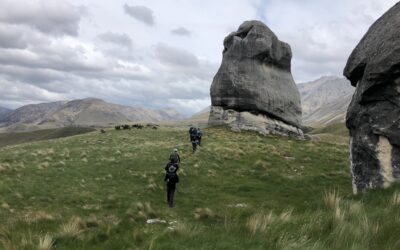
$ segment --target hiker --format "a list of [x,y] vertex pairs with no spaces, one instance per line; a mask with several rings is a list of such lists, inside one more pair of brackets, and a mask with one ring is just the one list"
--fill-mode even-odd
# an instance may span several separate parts
[[200,129],[201,128],[197,128],[197,133],[198,145],[201,146],[202,133]]
[[177,170],[177,169],[172,163],[167,170],[164,180],[166,182],[167,190],[167,200],[169,207],[173,208],[173,201],[174,195],[176,188],[176,183],[179,183],[179,178],[176,172]]
[[174,172],[176,173],[179,169],[179,165],[171,162],[171,161],[167,163],[164,169],[165,169],[166,172],[168,172],[169,168],[172,166],[176,167],[175,168]]
[[199,142],[198,140],[198,136],[197,135],[193,135],[192,137],[191,135],[191,140],[193,152],[194,154],[197,149],[197,146]]
[[189,130],[189,132],[190,142],[192,139],[192,135],[194,134],[194,130],[195,128],[191,126]]
[[178,153],[178,149],[175,148],[172,153],[171,153],[169,158],[170,162],[175,164],[178,165],[180,164],[180,157]]

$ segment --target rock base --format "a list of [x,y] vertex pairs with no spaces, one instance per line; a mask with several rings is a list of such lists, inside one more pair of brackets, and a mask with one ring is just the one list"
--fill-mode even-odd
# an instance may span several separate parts
[[233,131],[239,131],[244,130],[255,131],[265,135],[270,135],[270,134],[283,136],[296,138],[300,139],[304,139],[304,135],[302,130],[294,126],[290,125],[278,120],[271,118],[266,115],[260,114],[253,114],[247,111],[241,112],[230,109],[225,109],[219,106],[212,106],[210,112],[208,126],[229,125]]

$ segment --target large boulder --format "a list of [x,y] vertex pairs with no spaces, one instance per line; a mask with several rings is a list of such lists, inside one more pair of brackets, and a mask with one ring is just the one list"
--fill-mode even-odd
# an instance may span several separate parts
[[[213,80],[210,91],[212,104],[209,121],[209,125],[230,124],[239,129],[245,129],[251,127],[263,133],[273,133],[277,132],[285,134],[293,132],[301,136],[301,112],[300,95],[291,74],[291,59],[292,55],[290,47],[287,43],[281,42],[276,36],[266,25],[259,21],[245,21],[237,31],[232,33],[225,38],[222,63]],[[249,119],[250,114],[256,116]],[[242,112],[247,112],[244,116]],[[284,124],[283,128],[279,124]]]
[[356,88],[354,95],[347,111],[346,124],[350,132],[351,173],[352,173],[354,193],[377,187],[387,187],[400,180],[400,3],[397,3],[371,26],[350,56],[344,70],[344,74]]

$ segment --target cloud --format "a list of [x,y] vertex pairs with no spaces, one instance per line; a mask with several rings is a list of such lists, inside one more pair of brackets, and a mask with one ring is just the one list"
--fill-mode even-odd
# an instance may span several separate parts
[[107,32],[105,33],[103,33],[97,36],[100,40],[107,43],[111,43],[116,45],[123,46],[129,48],[133,47],[132,46],[132,41],[130,37],[126,34],[124,33],[118,34],[120,33]]
[[84,12],[84,8],[72,5],[64,1],[47,1],[43,0],[31,1],[21,1],[1,0],[0,4],[2,7],[0,10],[0,22],[28,26],[47,34],[58,36],[64,35],[77,36],[79,32],[79,23],[81,16]]
[[161,62],[165,64],[183,67],[196,67],[199,65],[199,61],[197,57],[191,53],[182,49],[180,49],[170,46],[166,44],[161,43],[157,45],[156,44],[155,51],[157,57],[160,61]]
[[123,8],[124,8],[125,13],[129,15],[137,20],[141,21],[150,26],[153,26],[155,22],[153,12],[150,8],[143,6],[129,6],[128,4],[124,4]]
[[181,36],[191,36],[191,32],[188,29],[181,27],[174,29],[170,31],[172,33],[170,34]]
[[[395,0],[378,1],[370,0],[339,0],[338,4],[333,5],[327,0],[316,1],[274,0],[250,0],[236,1],[224,0],[182,1],[136,0],[134,5],[122,0],[109,1],[101,0],[86,0],[82,8],[80,0],[62,0],[52,1],[40,0],[22,1],[0,0],[0,102],[0,106],[15,108],[24,104],[90,97],[95,97],[120,104],[154,108],[174,107],[188,114],[197,112],[210,104],[209,88],[221,62],[224,37],[236,30],[243,21],[257,19],[266,23],[281,40],[290,43],[293,52],[292,71],[296,82],[313,80],[323,75],[340,75],[348,56],[371,24],[393,4]],[[153,13],[157,13],[157,26],[155,18]],[[141,22],[132,22],[132,17]]]

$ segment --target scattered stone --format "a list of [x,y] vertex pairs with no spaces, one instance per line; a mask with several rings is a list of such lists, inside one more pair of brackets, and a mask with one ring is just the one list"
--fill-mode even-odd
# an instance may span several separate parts
[[228,205],[228,207],[243,208],[249,207],[248,206],[248,205],[244,203],[239,203],[234,205],[232,204]]
[[351,54],[344,70],[344,74],[356,89],[348,109],[346,120],[346,125],[350,132],[350,151],[352,182],[354,194],[369,189],[389,186],[393,183],[400,181],[400,60],[400,3],[397,3],[372,25]]
[[157,219],[149,219],[145,222],[148,224],[154,224],[158,223],[163,224],[167,223],[167,221],[159,219],[155,218]]

